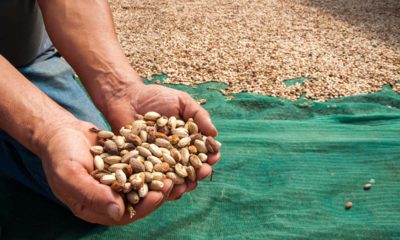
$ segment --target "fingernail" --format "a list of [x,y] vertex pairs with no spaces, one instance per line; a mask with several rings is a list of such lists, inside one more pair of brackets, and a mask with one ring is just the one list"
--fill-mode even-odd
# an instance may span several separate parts
[[107,212],[110,217],[116,221],[119,221],[121,219],[122,215],[120,213],[120,209],[118,205],[114,203],[110,203],[112,204],[109,204],[107,208]]
[[157,206],[161,204],[163,200],[163,196],[164,195],[160,194],[160,198],[156,203],[155,205]]
[[167,200],[169,196],[173,189],[174,185],[175,184],[171,184],[171,186],[166,195]]

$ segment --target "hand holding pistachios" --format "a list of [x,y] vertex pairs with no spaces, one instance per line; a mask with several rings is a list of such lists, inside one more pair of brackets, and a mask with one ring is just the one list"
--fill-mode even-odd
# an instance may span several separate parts
[[131,218],[135,216],[136,212],[134,206],[147,196],[148,192],[152,190],[161,190],[164,186],[163,179],[170,179],[176,185],[180,185],[188,181],[196,182],[198,172],[202,165],[208,161],[208,154],[218,153],[221,144],[212,137],[202,135],[193,119],[189,118],[186,122],[173,116],[169,117],[163,116],[156,112],[149,112],[143,115],[136,115],[134,122],[121,128],[118,136],[111,132],[94,129],[97,133],[97,145],[91,147],[91,151],[94,156],[94,171],[90,174],[102,184],[110,186],[113,191],[120,193],[124,200],[126,208]]

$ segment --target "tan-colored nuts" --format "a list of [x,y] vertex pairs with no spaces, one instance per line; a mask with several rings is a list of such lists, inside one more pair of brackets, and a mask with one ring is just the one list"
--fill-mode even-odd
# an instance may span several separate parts
[[149,156],[148,158],[147,156],[147,160],[151,162],[153,165],[157,164],[162,163],[161,159],[160,159],[157,157],[153,156]]
[[176,163],[175,159],[170,155],[168,154],[163,154],[163,161],[169,165],[170,166],[174,166]]
[[207,153],[208,151],[206,146],[204,142],[200,140],[195,140],[194,142],[194,146],[197,148],[198,152],[203,153]]
[[110,175],[105,175],[100,178],[100,182],[103,184],[107,185],[111,185],[116,179],[117,178],[113,175],[109,174]]
[[183,138],[178,142],[177,146],[182,148],[189,145],[190,143],[190,139],[191,141],[190,137],[185,137]]
[[174,167],[176,173],[181,177],[187,177],[187,173],[188,174],[185,167],[181,164],[179,163],[175,165],[175,169]]
[[150,143],[154,143],[156,138],[157,138],[156,135],[157,132],[155,127],[148,127],[147,130],[148,135],[147,136],[147,142]]
[[192,121],[188,121],[187,124],[187,128],[189,132],[189,134],[197,134],[198,132],[198,128],[197,124]]
[[131,158],[135,158],[139,156],[139,152],[137,150],[133,150],[123,156],[121,160],[122,163],[128,163]]
[[179,119],[180,120],[176,120],[176,126],[177,128],[182,127],[186,124],[185,123],[184,121]]
[[104,159],[105,158],[111,155],[107,153],[103,153],[99,155],[101,156],[100,157]]
[[129,214],[130,219],[131,219],[136,215],[136,211],[132,205],[132,204],[128,202],[126,205],[126,210]]
[[104,163],[103,159],[99,156],[98,155],[94,157],[94,168],[98,170],[103,170],[104,168]]
[[203,140],[203,136],[199,133],[195,134],[190,135],[191,140],[191,144],[193,145],[195,141],[196,140],[200,140],[204,142]]
[[124,147],[126,150],[130,151],[135,150],[136,146],[134,144],[130,143],[126,143]]
[[127,177],[122,169],[117,169],[115,172],[115,176],[117,181],[122,185],[126,183],[127,179]]
[[189,136],[188,131],[187,129],[180,127],[175,129],[174,129],[170,132],[172,132],[172,134],[179,136],[181,138],[183,138]]
[[142,141],[140,137],[139,136],[132,133],[133,134],[130,134],[125,137],[127,142],[133,143],[135,146],[139,146],[142,145]]
[[145,181],[146,183],[150,183],[153,179],[152,177],[152,173],[148,172],[144,172],[145,174]]
[[166,126],[162,127],[160,127],[158,128],[158,132],[163,133],[161,134],[169,135],[170,133],[170,131],[168,127]]
[[123,187],[123,193],[127,193],[131,191],[132,191],[132,186],[130,182],[126,182]]
[[127,167],[129,165],[125,163],[115,163],[117,164],[113,164],[108,167],[108,170],[112,172],[114,172],[118,169],[122,169]]
[[153,171],[153,167],[154,167],[152,162],[150,161],[144,161],[145,170],[148,172],[152,172]]
[[146,131],[142,130],[141,130],[139,134],[139,136],[142,141],[143,142],[147,142],[148,133]]
[[[125,149],[124,149],[120,151],[120,156],[122,157],[127,154],[129,153],[129,151]],[[121,161],[122,161],[122,160],[121,159]]]
[[190,162],[192,166],[196,169],[198,169],[202,166],[202,162],[201,161],[197,155],[191,155],[190,158]]
[[190,145],[188,148],[190,154],[197,154],[198,150],[197,149],[194,145]]
[[178,143],[180,140],[179,136],[174,134],[175,135],[171,135],[168,140],[169,140],[169,142],[173,145],[179,144]]
[[163,117],[158,118],[156,122],[156,123],[158,127],[162,127],[166,126],[168,122],[168,118],[164,116],[161,116]]
[[103,131],[99,131],[97,134],[99,138],[105,138],[103,139],[112,138],[114,135],[114,133],[110,131],[106,131],[102,130]]
[[107,164],[111,164],[120,163],[122,158],[119,156],[109,156],[104,158],[104,162],[109,163]]
[[115,142],[111,140],[107,140],[106,142],[105,140],[104,146],[104,150],[108,153],[112,155],[119,155],[118,147]]
[[190,153],[188,149],[189,148],[182,148],[180,152],[182,157],[181,161],[184,165],[188,164],[190,155]]
[[196,181],[197,175],[196,177],[196,172],[193,166],[186,166],[186,170],[188,174],[188,179],[191,181]]
[[177,149],[173,148],[170,150],[170,154],[175,161],[177,162],[181,161],[181,154]]
[[146,125],[149,126],[154,126],[155,125],[155,121],[146,121]]
[[139,146],[135,149],[138,150],[139,154],[144,157],[146,158],[153,155],[152,154],[147,148],[146,148],[142,146]]
[[128,129],[124,127],[122,127],[119,132],[121,136],[125,137],[130,134],[132,133],[131,130],[132,129]]
[[141,120],[135,120],[132,125],[131,132],[132,133],[136,135],[138,135],[139,134],[141,130],[145,130],[147,126],[145,121]]
[[176,173],[172,172],[167,172],[166,175],[166,177],[170,179],[170,181],[171,179],[173,183],[179,185],[185,183],[185,179],[177,175]]
[[144,163],[143,163],[135,158],[131,158],[129,162],[129,163],[131,166],[134,173],[143,172],[145,171],[145,167]]
[[134,205],[138,203],[140,200],[140,198],[137,192],[133,191],[132,191],[126,194],[126,196],[127,200],[132,204]]
[[205,143],[205,144],[207,148],[208,152],[213,153],[217,153],[219,151],[220,145],[215,141],[213,137],[207,137],[207,139]]
[[168,172],[168,171],[170,167],[170,165],[168,163],[164,162],[156,164],[154,166],[154,171],[165,173]]
[[157,180],[161,181],[165,179],[166,177],[164,173],[160,172],[153,172],[152,174],[151,172],[152,178],[153,180]]
[[141,146],[147,149],[149,149],[150,145],[149,143],[145,142],[144,143],[143,142]]
[[162,181],[154,180],[150,183],[150,189],[153,190],[157,191],[160,190],[164,187],[164,183]]
[[203,163],[206,162],[207,162],[208,158],[207,154],[203,153],[199,153],[198,156],[202,163],[203,161]]
[[144,116],[144,120],[151,121],[155,121],[162,116],[159,113],[155,112],[147,112]]
[[119,149],[120,149],[124,148],[125,144],[125,137],[121,136],[115,136],[115,137],[114,141]]
[[166,148],[164,148],[160,147],[160,151],[161,150],[163,154],[172,154],[169,152],[171,151]]
[[129,176],[133,173],[133,170],[131,166],[132,165],[128,165],[123,168],[122,167],[122,171],[126,174],[124,175]]
[[170,142],[168,140],[161,138],[156,138],[155,143],[157,146],[166,148],[170,147]]
[[111,185],[111,189],[116,192],[122,192],[124,189],[124,184],[122,184],[122,183],[118,181],[114,181]]
[[138,191],[139,196],[142,198],[146,197],[148,193],[148,184],[145,183]]
[[168,121],[168,125],[171,129],[175,129],[176,127],[176,117],[172,116],[171,116]]
[[169,137],[165,134],[160,132],[156,132],[155,134],[156,138],[161,138],[167,140],[169,140]]
[[156,145],[154,144],[150,144],[149,147],[149,149],[153,155],[160,158],[161,156],[162,158],[162,152],[160,148]]
[[132,185],[133,189],[137,190],[141,188],[144,184],[145,179],[145,175],[142,171],[141,173],[137,173],[132,175],[129,177],[129,181]]
[[135,159],[137,159],[142,162],[146,161],[144,160],[146,159],[142,156],[140,155]]
[[95,145],[97,146],[92,146],[90,149],[91,152],[95,155],[99,155],[103,153],[104,151],[103,147],[101,146]]
[[95,178],[96,180],[100,180],[104,175],[108,175],[112,173],[111,172],[104,170],[95,170],[91,172],[91,176]]

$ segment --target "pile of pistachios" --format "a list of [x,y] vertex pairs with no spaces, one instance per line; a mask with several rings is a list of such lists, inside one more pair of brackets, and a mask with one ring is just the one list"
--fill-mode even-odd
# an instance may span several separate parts
[[186,122],[173,116],[169,117],[163,116],[156,112],[149,112],[143,115],[137,114],[134,122],[121,128],[118,136],[109,131],[91,129],[97,133],[97,145],[93,146],[90,150],[94,156],[94,171],[90,174],[101,183],[109,186],[124,198],[126,209],[132,218],[136,213],[134,206],[152,190],[161,190],[164,186],[163,180],[167,178],[172,180],[175,185],[184,184],[186,180],[197,181],[196,172],[208,159],[208,153],[218,153],[221,144],[212,137],[202,135],[199,131],[197,124],[190,117]]

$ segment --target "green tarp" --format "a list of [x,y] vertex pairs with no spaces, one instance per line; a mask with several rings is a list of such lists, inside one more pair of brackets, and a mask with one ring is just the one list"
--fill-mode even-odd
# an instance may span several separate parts
[[[0,223],[3,227],[3,239],[285,239],[289,238],[314,239],[400,239],[400,96],[387,87],[378,93],[331,100],[325,103],[317,103],[306,99],[293,102],[272,97],[242,93],[229,100],[218,91],[224,85],[212,83],[197,86],[194,90],[188,86],[172,86],[187,91],[196,99],[205,98],[208,102],[203,106],[209,110],[219,131],[219,139],[222,143],[222,159],[215,169],[214,182],[207,179],[199,184],[199,188],[177,201],[167,203],[147,218],[123,227],[105,227],[84,223],[62,208],[5,177],[0,177]],[[362,186],[372,178],[377,181],[368,192]],[[349,210],[344,209],[344,203],[349,200],[353,202],[353,207]]]

